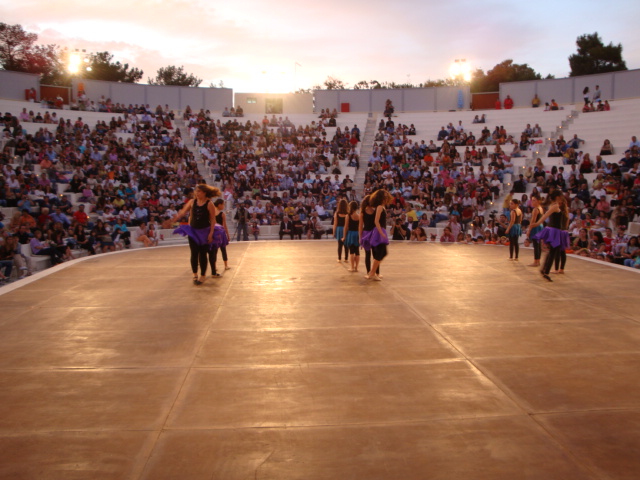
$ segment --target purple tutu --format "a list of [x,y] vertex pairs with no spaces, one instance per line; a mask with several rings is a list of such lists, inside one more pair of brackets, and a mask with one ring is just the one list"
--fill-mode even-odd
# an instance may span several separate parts
[[217,248],[224,247],[229,244],[229,240],[227,236],[226,232],[223,226],[216,224],[214,228],[213,245]]
[[368,231],[363,231],[362,236],[360,240],[361,246],[367,251],[372,250],[370,249],[379,245],[388,245],[389,241],[387,235],[381,235],[376,227],[375,229]]
[[542,231],[538,233],[533,236],[536,240],[541,240],[555,248],[560,247],[565,250],[570,247],[570,240],[569,235],[567,231],[551,227],[545,227]]
[[214,244],[208,242],[208,236],[210,231],[210,227],[203,228],[199,229],[194,228],[187,224],[183,224],[185,225],[181,225],[173,231],[174,234],[178,234],[183,236],[187,236],[191,238],[199,245],[209,245],[210,247]]

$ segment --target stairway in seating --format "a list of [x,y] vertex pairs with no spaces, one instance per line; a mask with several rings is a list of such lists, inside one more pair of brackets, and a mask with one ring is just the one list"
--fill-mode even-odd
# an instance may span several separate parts
[[187,124],[180,115],[176,115],[174,121],[175,127],[180,129],[184,145],[192,152],[197,163],[199,173],[205,180],[208,184],[212,185],[214,180],[209,169],[205,164],[199,149],[190,138]]
[[364,196],[364,180],[368,169],[367,164],[373,150],[373,145],[377,127],[377,114],[374,113],[368,118],[364,134],[363,134],[360,152],[360,166],[356,173],[354,181],[354,189],[359,202]]

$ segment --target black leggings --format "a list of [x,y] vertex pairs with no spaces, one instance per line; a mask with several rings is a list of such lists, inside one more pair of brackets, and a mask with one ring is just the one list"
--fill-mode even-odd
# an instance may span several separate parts
[[372,251],[373,258],[378,261],[382,261],[387,255],[387,246],[386,244],[383,244],[372,247],[371,251]]
[[214,246],[213,246],[209,252],[209,262],[211,269],[211,274],[215,276],[217,272],[216,268],[216,264],[218,248]]
[[221,246],[219,250],[221,251],[222,258],[224,262],[227,262],[228,260],[227,252],[226,250],[226,246]]
[[[343,247],[344,245],[342,239],[338,239],[338,260],[341,260]],[[345,245],[344,249],[345,253],[345,261],[348,260],[349,250]]]
[[534,260],[540,260],[541,256],[541,241],[539,240],[532,239],[533,248],[534,252]]
[[198,270],[198,264],[200,267],[201,275],[204,276],[206,275],[207,267],[207,257],[209,246],[207,245],[200,245],[195,242],[191,237],[188,237],[188,240],[191,253],[190,260],[193,274],[197,274]]
[[[372,250],[365,250],[365,264],[367,272],[368,273],[370,273],[371,269],[371,258]],[[379,276],[379,266],[375,273]]]
[[354,256],[359,256],[359,246],[352,245],[348,247],[349,251],[350,254]]
[[518,259],[519,255],[519,236],[511,236],[510,234],[509,239],[509,246],[510,258],[514,258],[514,252],[515,254],[515,258]]
[[561,250],[560,254],[555,258],[555,270],[564,270],[564,268],[566,264],[566,258],[567,260],[566,252],[565,250]]
[[550,247],[550,248],[541,271],[544,274],[549,274],[551,267],[554,263],[557,257],[558,261],[562,262],[562,255],[564,252],[564,258],[566,262],[566,253],[561,246],[555,247]]

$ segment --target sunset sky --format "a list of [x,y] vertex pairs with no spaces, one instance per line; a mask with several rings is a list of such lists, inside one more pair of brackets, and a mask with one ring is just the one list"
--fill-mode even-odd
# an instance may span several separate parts
[[482,68],[485,72],[501,61],[511,58],[517,63],[526,63],[544,76],[550,73],[559,78],[569,75],[568,55],[576,52],[576,37],[597,31],[605,43],[623,44],[623,56],[629,69],[640,68],[640,30],[634,24],[640,15],[640,2],[636,0],[511,2],[502,0],[433,2],[428,0],[327,0],[314,2],[281,0],[261,1],[145,0],[113,1],[73,0],[0,0],[1,22],[21,25],[25,30],[39,34],[39,43],[50,43],[91,52],[109,51],[120,61],[144,70],[143,84],[155,76],[158,68],[169,65],[184,66],[185,70],[203,79],[201,87],[222,81],[236,92],[287,92],[320,84],[330,75],[342,80],[350,86],[361,80],[370,80],[418,83],[447,77],[450,65],[456,59],[464,58],[474,68]]

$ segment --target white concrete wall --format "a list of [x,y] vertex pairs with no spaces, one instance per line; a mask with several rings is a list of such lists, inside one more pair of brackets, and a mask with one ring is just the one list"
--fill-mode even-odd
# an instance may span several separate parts
[[351,112],[383,112],[386,100],[390,99],[394,105],[396,113],[418,111],[441,111],[458,110],[459,91],[462,91],[462,109],[468,109],[471,98],[469,86],[463,87],[445,87],[418,89],[383,89],[361,90],[314,90],[315,100],[315,111],[318,112],[324,108],[341,110],[341,103],[349,103]]
[[[281,99],[283,103],[283,110],[282,114],[308,114],[313,113],[313,94],[309,93],[296,93],[280,94],[258,93],[235,93],[235,98],[234,107],[241,106],[245,114],[266,114],[266,103],[268,99]],[[246,103],[249,98],[256,100],[256,103]],[[228,107],[233,106],[229,103]]]
[[[214,111],[223,111],[225,106],[231,106],[233,97],[233,89],[223,88],[209,88],[147,85],[91,80],[81,80],[84,85],[85,91],[90,100],[96,101],[103,95],[115,103],[134,104],[149,104],[153,109],[157,106],[168,104],[171,109],[182,110],[188,105],[197,110],[202,108]],[[80,80],[76,79],[73,82],[74,99],[77,92],[77,87]]]
[[504,83],[500,84],[500,99],[504,100],[508,94],[513,99],[515,107],[531,105],[531,100],[536,93],[541,100],[543,107],[545,102],[549,102],[554,99],[560,104],[583,104],[583,89],[588,85],[591,95],[598,84],[602,93],[601,98],[611,100],[640,97],[640,70],[630,70],[626,71],[557,79]]
[[9,71],[4,70],[0,70],[0,98],[3,98],[11,100],[25,100],[25,90],[33,88],[37,91],[37,99],[39,102],[39,89],[40,91],[39,75],[33,74]]

